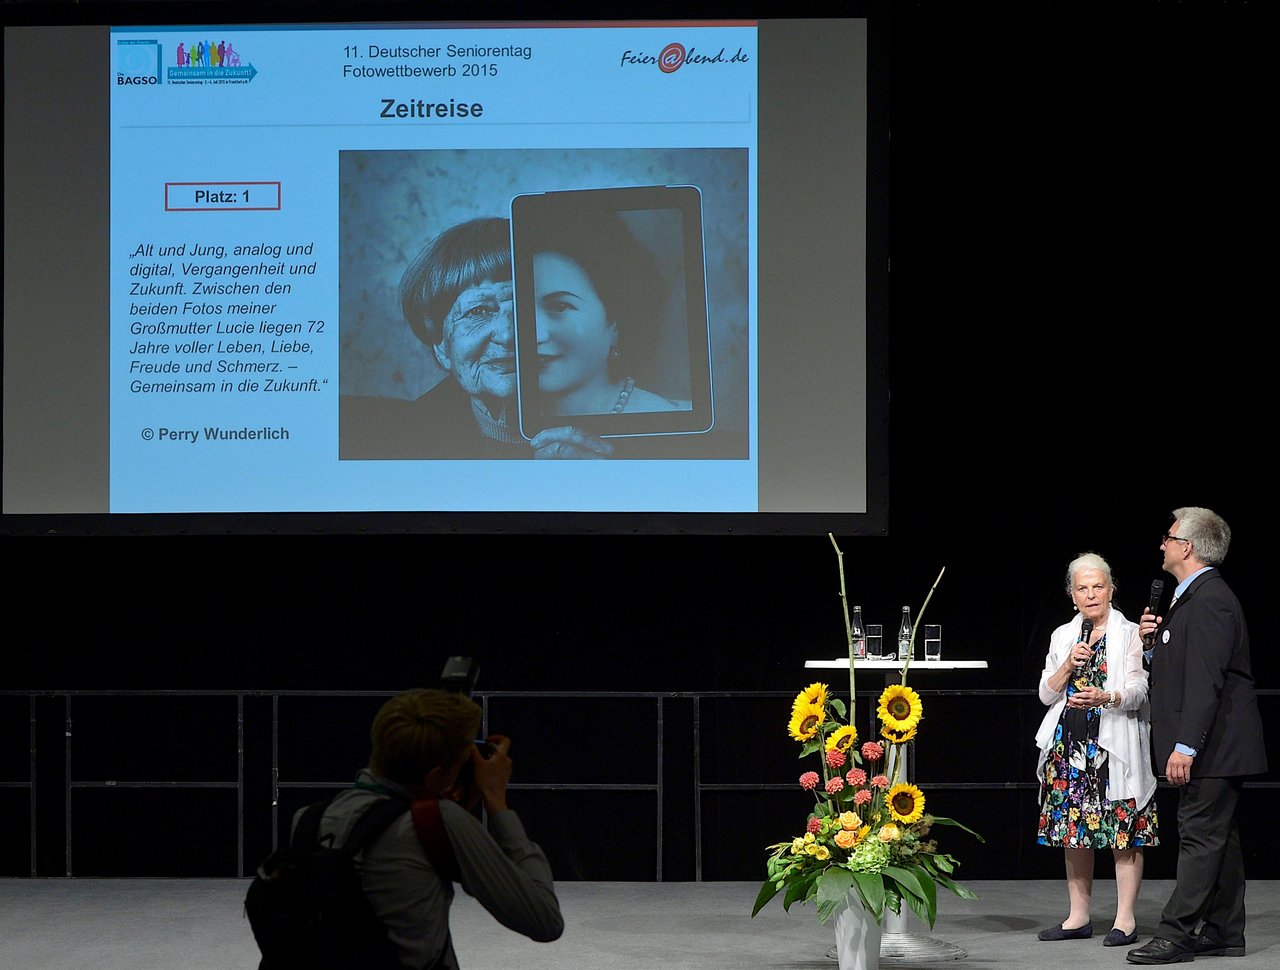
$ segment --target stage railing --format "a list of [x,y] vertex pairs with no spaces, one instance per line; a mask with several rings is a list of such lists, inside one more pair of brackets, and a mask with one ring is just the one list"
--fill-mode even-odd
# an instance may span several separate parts
[[[280,763],[281,701],[288,698],[341,699],[390,697],[393,691],[215,690],[57,690],[24,691],[0,690],[0,700],[26,701],[29,749],[27,781],[0,779],[0,789],[27,790],[31,876],[38,876],[39,807],[41,791],[38,698],[62,699],[62,751],[43,756],[62,759],[64,875],[75,876],[73,791],[91,789],[234,789],[236,796],[236,875],[244,877],[246,808],[245,705],[248,699],[270,699],[271,716],[269,780],[272,848],[276,847],[280,825],[280,793],[292,790],[339,789],[350,784],[350,778],[306,779],[290,777],[289,765]],[[235,698],[235,714],[224,727],[209,726],[208,731],[225,730],[228,741],[234,739],[236,752],[234,777],[195,780],[127,780],[75,777],[72,756],[76,736],[75,701],[86,698]],[[703,777],[703,709],[706,701],[791,700],[794,691],[559,692],[477,691],[472,695],[482,707],[486,733],[493,701],[583,699],[595,701],[638,700],[652,702],[656,740],[652,779],[619,784],[587,780],[564,782],[512,781],[510,790],[648,792],[656,796],[655,881],[663,881],[663,836],[668,784],[663,775],[670,741],[665,734],[668,703],[681,699],[692,704],[692,725],[687,738],[693,770],[692,822],[696,881],[703,880],[704,833],[703,826],[704,795],[717,792],[795,791],[795,782],[708,782]],[[981,702],[1035,696],[1033,690],[920,690],[922,697],[962,697]],[[1029,781],[928,782],[932,790],[1034,789],[1037,783]],[[866,723],[858,725],[863,737],[874,737],[872,703],[879,689],[859,692],[859,710],[867,713]],[[1278,789],[1280,782],[1252,781],[1248,787]],[[1261,690],[1260,697],[1280,697],[1280,690]],[[353,725],[355,731],[367,730],[367,725]],[[53,784],[45,780],[44,791]]]

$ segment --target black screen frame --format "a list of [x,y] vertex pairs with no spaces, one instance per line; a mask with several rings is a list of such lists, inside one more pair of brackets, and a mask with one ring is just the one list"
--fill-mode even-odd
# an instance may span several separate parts
[[[687,512],[425,512],[421,511],[129,514],[81,511],[3,514],[0,529],[6,535],[485,533],[821,534],[832,530],[844,535],[886,535],[889,522],[889,348],[888,299],[889,182],[888,109],[890,26],[888,12],[879,4],[853,4],[844,19],[865,19],[867,24],[866,233],[866,511],[763,511],[747,513]],[[424,11],[397,4],[368,4],[355,9],[336,5],[210,3],[73,5],[37,3],[5,5],[5,26],[67,26],[108,29],[107,25],[205,23],[264,23],[419,22]],[[794,245],[783,226],[784,217],[809,188],[799,184],[787,189],[773,181],[786,156],[770,159],[768,148],[761,146],[759,248]],[[675,11],[646,6],[629,18],[621,8],[611,12],[610,22],[662,19],[755,19],[766,32],[771,25],[802,22],[803,5],[785,20],[768,18],[751,5],[709,4]],[[502,4],[485,5],[482,17],[474,4],[441,4],[429,11],[431,22],[510,20],[521,13]],[[87,429],[85,449],[105,448],[105,414],[91,419],[101,426]],[[542,13],[542,18],[569,19],[590,15],[570,3]],[[771,284],[767,267],[762,267],[759,285],[761,318],[768,312]],[[88,266],[77,276],[86,286],[106,285],[106,270]],[[103,111],[85,131],[106,144],[106,117]],[[6,278],[21,279],[22,260],[9,258],[6,244]],[[52,468],[52,474],[83,474],[74,460],[69,466]],[[761,446],[768,446],[769,432],[761,428]],[[6,169],[13,176],[7,136]],[[762,115],[771,97],[762,90]],[[98,245],[106,252],[105,227]],[[99,201],[105,208],[107,196],[104,185]],[[14,308],[6,295],[6,317]],[[98,106],[105,104],[107,92],[101,91]],[[6,240],[10,235],[10,218],[6,214]],[[6,199],[14,189],[7,179]],[[101,431],[101,441],[88,440]]]

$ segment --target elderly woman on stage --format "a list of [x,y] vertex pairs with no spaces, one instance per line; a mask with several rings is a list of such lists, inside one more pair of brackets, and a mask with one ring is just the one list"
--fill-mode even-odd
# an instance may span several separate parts
[[1118,902],[1113,927],[1103,941],[1105,946],[1129,945],[1136,940],[1135,904],[1141,884],[1144,847],[1159,845],[1155,799],[1156,781],[1151,765],[1147,675],[1142,664],[1142,643],[1137,626],[1110,605],[1115,589],[1106,560],[1088,552],[1075,559],[1067,569],[1067,591],[1080,615],[1053,631],[1038,689],[1041,701],[1049,707],[1036,735],[1042,797],[1038,828],[1039,844],[1064,847],[1070,912],[1061,923],[1038,933],[1040,941],[1085,940],[1093,935],[1090,913],[1095,849],[1111,848],[1115,863]]

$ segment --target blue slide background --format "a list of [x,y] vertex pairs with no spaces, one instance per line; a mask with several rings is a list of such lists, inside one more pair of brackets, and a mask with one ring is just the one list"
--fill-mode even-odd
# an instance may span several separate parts
[[[682,25],[632,28],[374,29],[163,28],[112,32],[111,511],[487,510],[756,511],[755,268],[756,29]],[[500,149],[543,162],[532,178],[506,175],[519,191],[602,185],[595,176],[631,184],[704,181],[710,275],[712,328],[718,328],[716,370],[726,421],[746,421],[752,459],[732,462],[338,462],[339,325],[350,309],[339,297],[340,159],[341,152],[498,157]],[[249,279],[289,284],[287,296],[133,296],[131,268],[152,262],[173,263],[175,276],[152,278],[161,284],[184,278],[181,264],[213,260],[132,256],[140,247],[258,244],[311,246],[305,256],[280,258],[289,266],[315,264],[315,272]],[[307,350],[244,356],[213,353],[140,357],[130,351],[140,338],[177,345],[190,337],[140,337],[131,332],[133,322],[241,321],[302,322]],[[271,393],[222,390],[224,379],[238,386],[246,374],[130,374],[132,360],[177,360],[181,365],[235,358],[287,362],[287,381],[316,381],[315,391]],[[280,207],[262,211],[166,211],[165,184],[280,182]],[[420,244],[434,220],[413,209],[410,179],[402,175],[394,189],[406,194],[402,213],[384,204],[362,209],[365,217],[395,224],[393,235]],[[382,118],[383,99],[408,100],[482,102],[481,118]],[[477,182],[442,165],[454,206],[501,215],[498,176]],[[229,40],[241,59],[234,70],[177,68],[177,43]],[[671,73],[626,60],[627,52],[651,57],[673,42],[710,57],[722,49],[737,62],[687,63]],[[454,67],[459,76],[375,79],[343,75],[344,65]],[[219,388],[210,393],[139,393],[130,389],[133,381],[210,380]],[[269,315],[183,312],[185,302],[276,303]],[[209,440],[206,429],[287,429],[288,439]],[[530,56],[448,57],[446,45],[529,48]],[[435,57],[367,58],[368,46],[440,48]],[[135,303],[176,303],[176,313],[137,314]],[[391,260],[369,278],[379,288],[400,271]],[[462,78],[463,64],[485,64],[483,76]],[[160,83],[121,83],[147,76],[152,61]],[[259,263],[271,259],[226,257],[221,263]],[[270,335],[242,338],[270,345]],[[560,184],[545,177],[558,168]]]

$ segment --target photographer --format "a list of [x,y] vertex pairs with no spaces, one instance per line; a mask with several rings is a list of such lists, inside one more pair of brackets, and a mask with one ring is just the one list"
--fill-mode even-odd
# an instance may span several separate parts
[[[465,695],[438,690],[414,690],[393,697],[379,711],[372,726],[372,754],[369,767],[361,771],[353,788],[338,795],[325,812],[319,830],[341,845],[364,812],[379,798],[411,797],[415,804],[355,858],[365,893],[399,953],[402,967],[458,969],[447,925],[454,879],[505,927],[543,943],[558,939],[564,928],[549,865],[540,848],[528,839],[517,815],[506,806],[506,788],[512,768],[507,737],[489,737],[487,758],[474,742],[481,722],[481,708]],[[488,816],[488,829],[469,810],[481,798]]]

